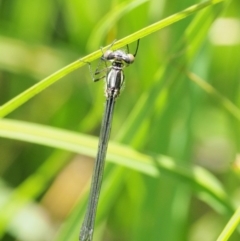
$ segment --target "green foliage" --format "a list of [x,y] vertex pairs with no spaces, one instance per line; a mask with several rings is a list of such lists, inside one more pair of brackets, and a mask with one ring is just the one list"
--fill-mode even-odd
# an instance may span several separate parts
[[32,241],[48,240],[65,241],[77,240],[87,201],[92,162],[95,156],[104,100],[102,82],[93,84],[86,62],[91,62],[94,69],[103,51],[116,39],[113,48],[118,49],[130,44],[130,51],[134,52],[137,39],[141,39],[139,50],[135,63],[125,70],[126,86],[119,99],[115,111],[111,139],[108,151],[102,190],[97,214],[95,240],[137,240],[190,241],[239,240],[239,182],[239,127],[240,113],[239,106],[240,19],[238,11],[240,4],[238,0],[212,0],[201,3],[193,0],[181,1],[138,0],[132,1],[88,1],[2,0],[0,4],[0,85],[1,97],[0,116],[5,118],[0,120],[0,188],[0,236],[3,241],[16,240]]

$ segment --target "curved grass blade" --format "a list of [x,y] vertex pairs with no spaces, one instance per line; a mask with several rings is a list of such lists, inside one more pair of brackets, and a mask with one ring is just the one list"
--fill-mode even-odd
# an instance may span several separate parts
[[[158,177],[162,172],[187,182],[197,188],[197,193],[207,195],[214,201],[213,207],[216,208],[216,202],[225,212],[232,213],[232,208],[230,203],[229,203],[227,195],[220,184],[215,177],[202,168],[198,167],[189,168],[189,169],[178,166],[170,157],[160,156],[156,157],[143,154],[132,149],[126,146],[114,143],[110,143],[107,156],[107,160],[117,164],[154,177]],[[25,122],[2,119],[0,122],[0,136],[7,138],[45,145],[78,153],[92,157],[94,157],[97,144],[97,138],[90,137],[86,135],[78,134],[69,131],[65,131],[54,128],[45,127],[40,125],[25,123]]]
[[[102,55],[102,51],[103,51],[110,47],[108,45],[101,50],[96,51],[72,63],[49,76],[39,82],[23,92],[0,107],[0,117],[3,117],[10,113],[26,102],[33,97],[60,79],[73,71],[83,66],[88,62],[90,62],[98,58]],[[153,33],[185,18],[205,8],[224,1],[225,0],[210,0],[208,1],[194,5],[178,13],[157,22],[134,33],[128,36],[117,41],[114,45],[116,49],[120,48],[137,40],[147,36]]]

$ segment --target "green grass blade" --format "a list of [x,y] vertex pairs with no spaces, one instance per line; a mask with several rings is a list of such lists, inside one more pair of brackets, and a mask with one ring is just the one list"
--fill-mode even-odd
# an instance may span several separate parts
[[225,227],[218,238],[217,241],[225,241],[229,240],[229,239],[231,235],[237,227],[239,225],[240,221],[240,207],[238,207],[238,208]]
[[[114,143],[110,143],[107,159],[117,164],[154,177],[158,177],[160,172],[163,172],[169,175],[173,175],[176,179],[181,179],[196,187],[202,192],[209,195],[227,212],[231,212],[231,205],[230,205],[226,194],[216,179],[209,173],[203,169],[198,167],[191,169],[183,168],[179,166],[170,158],[162,156],[156,158],[142,154],[128,147]],[[45,127],[40,125],[26,123],[19,121],[15,121],[3,119],[0,122],[0,136],[3,137],[39,144],[45,145],[78,153],[92,157],[96,155],[97,138],[90,137],[86,135],[75,134],[74,132],[65,131],[54,128]]]
[[[98,50],[74,62],[54,73],[48,77],[39,82],[23,92],[0,107],[0,117],[3,117],[10,113],[16,109],[30,99],[54,83],[63,77],[75,70],[85,65],[85,62],[90,62],[98,58],[102,55],[102,51]],[[180,12],[155,23],[132,34],[120,40],[115,43],[115,48],[120,48],[137,40],[147,36],[163,28],[179,21],[199,11],[200,10],[218,3],[224,2],[224,0],[211,0],[194,5]],[[109,47],[110,46],[106,46],[103,50]]]

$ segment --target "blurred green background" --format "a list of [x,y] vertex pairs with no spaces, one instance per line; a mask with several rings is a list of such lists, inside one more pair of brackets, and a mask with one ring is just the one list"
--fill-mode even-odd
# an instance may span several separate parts
[[[240,201],[240,156],[239,99],[240,87],[240,0],[223,2],[207,8],[142,39],[135,63],[125,70],[126,83],[115,109],[111,138],[114,142],[119,153],[119,164],[111,163],[111,154],[107,159],[103,188],[97,218],[94,240],[115,241],[187,241],[215,241]],[[23,132],[29,131],[35,138],[19,137],[12,128],[13,135],[0,131],[0,239],[4,241],[19,240],[24,241],[77,240],[83,216],[100,127],[105,98],[103,92],[103,82],[93,83],[88,68],[85,66],[66,76],[6,116],[6,121],[16,120],[15,124],[20,124]],[[46,0],[0,0],[0,105],[4,104],[44,78],[74,61],[110,43],[115,39],[120,39],[155,22],[165,18],[201,1],[193,0],[176,1],[154,0],[147,1],[71,0],[52,1]],[[63,138],[67,144],[71,134],[82,135],[87,144],[89,137],[94,141],[94,154],[87,155],[79,149],[78,154],[58,148],[51,148],[51,139],[43,138],[44,145],[35,144],[35,139],[41,136],[41,131],[33,132],[48,125],[48,132],[67,130]],[[139,168],[142,163],[134,163],[127,168],[121,158],[120,143],[152,158],[157,176]],[[209,198],[209,191],[216,181],[226,198],[222,202]],[[154,164],[154,159],[158,160],[159,154],[170,158],[175,167],[176,173],[170,167],[170,171],[164,171],[163,165]],[[201,180],[194,179],[193,170],[197,165],[209,172],[200,174]],[[236,230],[229,240],[240,240],[240,235]],[[205,182],[206,190],[199,190],[198,182]],[[131,43],[129,52],[134,52],[137,43]],[[114,146],[110,146],[109,153],[114,153]],[[184,173],[189,174],[190,180],[186,178]],[[0,130],[5,123],[0,122]],[[95,60],[93,67],[98,64]]]

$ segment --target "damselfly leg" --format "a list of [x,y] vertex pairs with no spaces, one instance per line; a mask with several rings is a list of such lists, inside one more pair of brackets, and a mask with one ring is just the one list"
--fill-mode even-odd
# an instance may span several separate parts
[[[122,58],[123,61],[125,61],[123,68],[128,66],[128,65],[132,63],[131,61],[135,59],[132,57],[136,57],[138,50],[140,40],[137,41],[137,45],[134,54],[130,54],[129,51],[129,45],[126,45],[126,47],[127,51],[119,50],[111,50],[112,47],[116,41],[115,39],[108,49],[104,52],[102,48],[101,49],[102,53],[103,53],[99,61],[95,70],[94,72],[91,65],[91,63],[87,62],[91,76],[93,81],[96,82],[106,77],[108,71],[112,68],[114,60],[115,61],[117,61],[118,57],[120,59]],[[99,75],[99,74],[104,73],[104,75],[100,76]],[[129,59],[131,58],[132,60]]]

